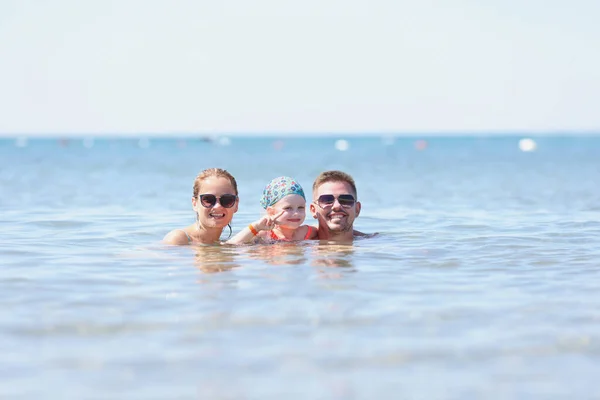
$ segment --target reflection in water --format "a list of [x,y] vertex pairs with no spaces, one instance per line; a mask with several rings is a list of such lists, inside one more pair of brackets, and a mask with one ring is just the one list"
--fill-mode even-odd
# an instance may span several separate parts
[[241,265],[235,261],[235,257],[237,253],[235,249],[229,246],[213,245],[199,245],[194,247],[195,255],[194,265],[204,273],[214,273],[228,271]]
[[355,251],[352,244],[332,244],[324,242],[311,241],[302,243],[292,242],[280,242],[272,244],[263,244],[248,246],[199,245],[194,247],[195,256],[194,263],[197,268],[205,273],[213,273],[229,271],[234,268],[241,267],[245,258],[261,261],[270,265],[310,265],[314,267],[327,267],[329,270],[322,270],[318,272],[332,274],[330,268],[341,268],[354,270]]
[[353,260],[354,248],[352,244],[331,244],[322,242],[317,244],[319,245],[313,247],[313,256],[312,265],[315,266],[342,267],[353,267]]
[[344,268],[345,272],[354,271],[354,265],[353,261],[354,257],[354,248],[352,244],[332,244],[321,242],[312,248],[312,260],[311,265],[318,267],[328,267],[317,270],[322,276],[322,278],[331,279],[338,279],[342,278],[342,271],[335,272],[329,268]]
[[305,254],[307,245],[293,242],[278,242],[273,244],[257,245],[246,247],[248,256],[253,259],[259,259],[269,264],[276,265],[296,265],[305,264],[307,260]]

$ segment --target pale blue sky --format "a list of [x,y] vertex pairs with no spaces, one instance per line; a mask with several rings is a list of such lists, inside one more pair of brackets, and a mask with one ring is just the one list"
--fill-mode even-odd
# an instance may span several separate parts
[[250,0],[244,1],[156,0],[1,0],[0,5],[0,133],[81,133],[192,132],[215,133],[246,132],[358,132],[555,131],[600,131],[600,0],[524,0],[318,1]]

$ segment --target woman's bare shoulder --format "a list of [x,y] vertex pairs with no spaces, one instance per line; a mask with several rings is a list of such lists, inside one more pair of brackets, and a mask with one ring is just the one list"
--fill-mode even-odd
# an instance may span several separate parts
[[175,229],[166,234],[162,241],[164,244],[177,245],[186,245],[190,243],[190,238],[188,234],[182,229]]

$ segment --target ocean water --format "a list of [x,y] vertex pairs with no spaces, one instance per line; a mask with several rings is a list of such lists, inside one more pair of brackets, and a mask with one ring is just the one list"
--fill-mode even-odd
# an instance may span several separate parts
[[[519,151],[519,137],[428,137],[426,149],[416,149],[416,138],[346,137],[348,149],[337,150],[335,137],[316,138],[233,138],[216,140],[140,138],[0,140],[0,306],[0,398],[13,399],[197,399],[463,399],[600,398],[597,382],[600,368],[600,137],[538,137],[535,152]],[[354,175],[363,211],[354,226],[359,230],[380,235],[345,246],[311,242],[262,246],[164,246],[159,242],[169,230],[190,224],[194,217],[191,207],[192,184],[197,172],[210,167],[226,168],[238,179],[241,206],[233,221],[234,234],[260,215],[259,197],[263,186],[276,175],[293,175],[309,192],[314,178],[323,170],[340,169]]]

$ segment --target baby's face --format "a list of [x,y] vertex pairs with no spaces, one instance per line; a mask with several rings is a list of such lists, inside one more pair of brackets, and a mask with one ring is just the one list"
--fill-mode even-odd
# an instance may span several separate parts
[[277,219],[278,224],[283,227],[294,229],[302,225],[305,219],[306,213],[306,201],[302,196],[295,194],[291,194],[286,196],[270,207],[269,213],[272,215],[276,215],[283,211],[285,212]]

